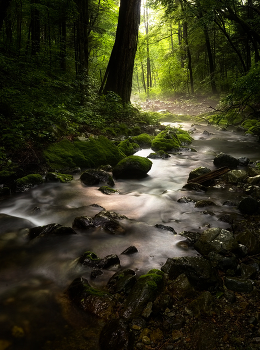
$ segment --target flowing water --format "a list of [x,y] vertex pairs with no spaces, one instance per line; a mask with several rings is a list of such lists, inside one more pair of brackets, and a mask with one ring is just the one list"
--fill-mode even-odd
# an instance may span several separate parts
[[[194,140],[191,146],[198,152],[186,150],[179,152],[164,160],[160,159],[153,160],[153,165],[147,177],[141,180],[117,180],[114,185],[120,194],[106,195],[101,193],[97,187],[86,187],[80,183],[79,174],[70,184],[44,184],[33,188],[26,192],[3,199],[0,204],[0,350],[11,349],[98,349],[98,335],[103,323],[93,316],[84,314],[68,301],[64,293],[67,286],[78,276],[83,276],[89,279],[91,269],[78,265],[76,260],[85,250],[93,250],[100,258],[113,253],[119,256],[122,268],[133,268],[139,275],[153,268],[160,268],[168,257],[173,257],[198,254],[187,243],[184,237],[155,227],[154,224],[163,224],[174,228],[177,233],[184,231],[201,231],[209,227],[228,228],[228,224],[219,220],[220,214],[224,212],[237,212],[236,208],[222,205],[227,200],[239,201],[241,193],[228,189],[214,187],[205,193],[185,191],[182,188],[186,183],[190,171],[200,166],[205,166],[214,169],[213,159],[216,154],[224,152],[236,157],[247,157],[254,161],[259,157],[259,145],[255,137],[230,130],[222,131],[212,126],[202,125],[192,126]],[[128,217],[120,222],[125,229],[124,235],[111,235],[98,228],[64,237],[39,238],[31,241],[27,239],[28,227],[38,226],[53,223],[71,226],[75,216],[93,216],[102,209],[92,204],[97,204],[109,210]],[[216,203],[215,208],[195,208],[193,203],[178,203],[178,199],[185,196],[195,199],[209,199]],[[116,269],[110,269],[90,283],[95,287],[102,288],[110,277],[115,273]],[[126,256],[120,254],[131,245],[137,246],[138,253]],[[142,150],[136,155],[147,156],[152,150]],[[186,130],[192,128],[188,122],[181,126]],[[207,209],[215,213],[209,216]]]

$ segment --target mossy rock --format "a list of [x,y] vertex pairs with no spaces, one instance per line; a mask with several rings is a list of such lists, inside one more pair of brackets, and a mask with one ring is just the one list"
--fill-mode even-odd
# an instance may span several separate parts
[[81,181],[87,186],[92,186],[97,185],[100,183],[104,183],[109,185],[110,186],[114,186],[114,181],[111,175],[108,173],[102,170],[92,169],[87,169],[80,177]]
[[164,284],[164,275],[162,271],[156,269],[152,269],[146,274],[139,277],[139,278],[133,287],[125,303],[123,315],[124,318],[129,318],[141,316],[144,309],[149,302],[153,302],[162,289]]
[[154,151],[158,151],[163,150],[161,151],[169,152],[175,150],[177,150],[184,145],[188,144],[192,142],[192,139],[188,132],[185,131],[181,129],[167,128],[159,133],[154,139],[152,142],[152,148]]
[[39,184],[43,183],[43,177],[39,174],[30,174],[28,175],[23,177],[16,180],[16,187],[17,191],[24,191],[29,188]]
[[76,167],[87,168],[92,168],[100,166],[105,164],[109,164],[113,166],[126,156],[109,140],[102,136],[97,139],[91,138],[87,141],[79,141],[79,140],[72,142],[68,140],[62,140],[61,142],[50,145],[44,153],[45,158],[50,168],[55,169],[72,168]]
[[98,190],[107,195],[110,195],[115,193],[119,193],[118,190],[116,190],[108,186],[101,186]]
[[135,143],[131,143],[128,139],[120,142],[118,146],[117,146],[121,152],[127,156],[133,155],[139,149],[139,145]]
[[140,147],[145,148],[150,148],[152,143],[152,138],[149,134],[143,133],[137,136],[132,137],[132,138]]
[[46,182],[58,182],[65,183],[69,182],[73,180],[73,176],[68,174],[52,173],[47,173],[46,178]]
[[145,177],[151,168],[152,166],[152,162],[148,159],[143,157],[137,156],[130,156],[122,160],[114,167],[113,172],[113,176],[116,178],[140,178]]

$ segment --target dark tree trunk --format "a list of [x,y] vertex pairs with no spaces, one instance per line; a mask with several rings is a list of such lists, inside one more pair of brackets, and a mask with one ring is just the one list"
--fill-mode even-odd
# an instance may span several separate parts
[[40,15],[39,11],[34,5],[38,3],[38,0],[32,0],[31,17],[31,53],[32,55],[36,55],[40,50]]
[[132,80],[134,65],[134,61],[137,48],[138,31],[140,20],[140,10],[141,0],[121,0],[119,13],[118,24],[115,43],[113,48],[107,68],[103,83],[100,89],[100,93],[106,93],[109,91],[113,91],[121,97],[123,102],[128,103],[130,99],[132,87]]
[[5,19],[7,11],[8,8],[10,3],[11,3],[11,0],[1,0],[0,3],[0,31],[2,28],[4,19]]
[[66,41],[67,33],[66,20],[64,17],[61,23],[60,30],[60,61],[61,69],[64,71],[66,71]]
[[76,3],[78,8],[79,16],[77,24],[77,33],[76,42],[77,46],[76,51],[77,49],[78,66],[77,71],[79,75],[82,75],[85,71],[86,75],[88,73],[88,69],[89,43],[89,35],[88,31],[89,21],[89,0],[77,0]]

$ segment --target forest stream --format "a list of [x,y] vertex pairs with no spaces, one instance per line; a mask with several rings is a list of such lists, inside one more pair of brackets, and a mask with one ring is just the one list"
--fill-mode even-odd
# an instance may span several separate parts
[[[188,191],[183,189],[192,170],[199,167],[207,167],[214,170],[213,159],[220,152],[228,153],[234,157],[247,157],[252,161],[258,160],[260,147],[256,137],[236,131],[231,127],[224,131],[213,125],[185,123],[180,124],[186,130],[190,130],[193,141],[189,147],[177,152],[167,159],[153,159],[153,165],[147,177],[141,180],[115,180],[115,188],[119,193],[106,195],[98,191],[98,187],[87,187],[82,184],[77,174],[69,184],[52,183],[42,184],[23,193],[4,198],[0,202],[0,268],[1,272],[0,287],[0,350],[11,349],[79,349],[97,350],[99,333],[104,323],[96,317],[87,314],[80,310],[67,299],[64,292],[69,285],[76,277],[85,276],[93,287],[102,288],[119,268],[111,268],[95,279],[90,279],[91,268],[77,264],[77,258],[86,250],[92,251],[101,257],[116,253],[120,260],[120,268],[131,268],[139,275],[153,268],[160,269],[168,257],[189,256],[198,254],[180,233],[184,231],[202,231],[209,227],[229,228],[229,224],[219,219],[223,213],[239,213],[237,207],[222,205],[228,200],[238,203],[242,194],[231,187],[212,186],[207,192]],[[40,226],[55,223],[71,227],[74,218],[82,215],[91,217],[100,211],[101,207],[127,217],[120,222],[125,231],[122,235],[110,235],[99,227],[65,237],[40,238],[28,242],[28,227]],[[184,196],[197,200],[209,199],[215,203],[214,207],[196,208],[193,201],[188,203],[177,202]],[[130,255],[120,254],[130,246],[135,246],[139,252]],[[143,149],[136,154],[145,157],[149,155],[151,149]],[[174,229],[177,234],[154,225],[163,225]]]

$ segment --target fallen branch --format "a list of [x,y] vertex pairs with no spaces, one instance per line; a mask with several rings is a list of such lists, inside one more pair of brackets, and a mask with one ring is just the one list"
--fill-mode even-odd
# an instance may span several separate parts
[[197,177],[189,180],[188,179],[187,183],[193,183],[202,184],[208,181],[210,181],[217,178],[226,173],[230,171],[231,170],[227,167],[223,167],[216,170],[214,170],[208,173]]

